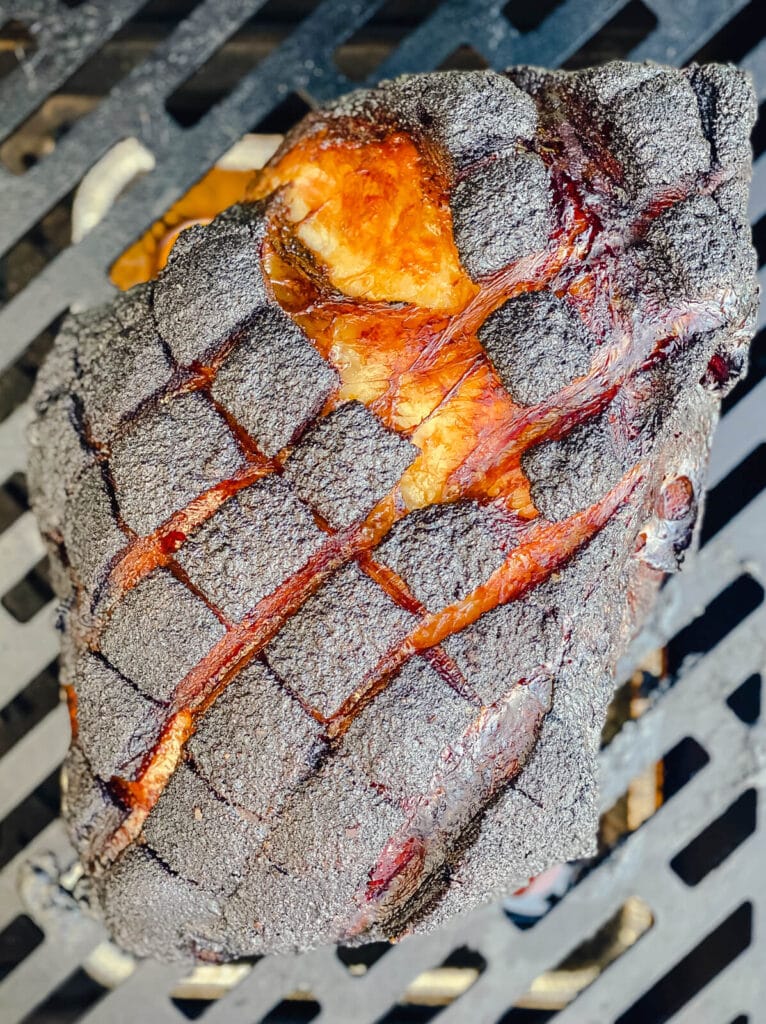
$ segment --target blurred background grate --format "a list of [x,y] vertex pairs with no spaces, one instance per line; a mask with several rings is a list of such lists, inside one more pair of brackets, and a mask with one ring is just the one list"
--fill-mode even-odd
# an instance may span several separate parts
[[[730,396],[714,450],[702,548],[684,573],[666,586],[658,614],[625,660],[602,751],[601,854],[509,904],[483,908],[432,936],[350,950],[334,949],[196,971],[131,960],[109,946],[102,931],[48,884],[45,872],[72,859],[58,815],[58,767],[66,750],[68,724],[57,694],[55,616],[42,545],[27,506],[24,442],[25,401],[66,308],[108,298],[111,263],[245,133],[282,133],[310,107],[359,84],[403,72],[530,63],[576,68],[619,56],[679,64],[694,60],[735,60],[752,73],[761,103],[766,102],[766,31],[762,0],[330,0],[91,0],[0,0],[0,1022],[225,1022],[229,1024],[403,1024],[436,1020],[440,1024],[607,1024],[755,1024],[766,1020],[764,843],[761,817],[765,747],[760,694],[766,657],[766,381],[766,332],[762,313],[749,376]],[[113,146],[130,137],[151,154],[147,168],[75,247],[70,245],[73,199],[82,178]],[[756,241],[766,258],[766,125],[756,127],[752,217]]]

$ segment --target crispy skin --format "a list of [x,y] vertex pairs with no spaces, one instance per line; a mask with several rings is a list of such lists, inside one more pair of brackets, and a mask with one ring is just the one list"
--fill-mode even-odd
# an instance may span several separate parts
[[645,614],[664,573],[678,568],[693,537],[719,399],[743,370],[756,305],[755,264],[745,215],[754,101],[746,79],[732,67],[670,68],[614,64],[574,74],[533,69],[410,76],[348,97],[301,122],[253,185],[253,200],[181,235],[157,281],[139,285],[107,308],[69,319],[37,383],[29,465],[32,496],[65,602],[62,663],[73,726],[64,805],[72,837],[92,878],[94,899],[118,942],[142,955],[211,959],[395,936],[437,925],[452,914],[512,890],[552,862],[592,853],[596,823],[595,756],[616,660]]

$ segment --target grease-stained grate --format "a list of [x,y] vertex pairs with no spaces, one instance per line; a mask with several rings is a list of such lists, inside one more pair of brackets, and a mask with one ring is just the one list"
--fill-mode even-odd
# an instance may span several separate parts
[[[39,564],[44,552],[25,502],[23,433],[29,384],[64,310],[108,295],[108,269],[113,259],[247,131],[279,131],[309,103],[322,101],[361,82],[404,71],[527,63],[574,66],[617,55],[682,63],[695,57],[738,60],[753,73],[761,101],[766,99],[766,41],[759,39],[758,0],[630,0],[510,0],[330,1],[164,0],[79,3],[71,0],[0,1],[0,100],[0,708],[0,1021],[118,1021],[333,1022],[462,1021],[511,1024],[692,1021],[696,1024],[764,1021],[763,842],[758,829],[765,746],[759,711],[761,678],[766,662],[766,492],[766,381],[766,334],[762,312],[750,377],[730,396],[713,452],[709,514],[701,552],[664,590],[660,611],[621,668],[625,679],[645,655],[667,644],[666,678],[642,699],[642,717],[623,726],[602,753],[602,805],[605,812],[653,765],[663,763],[665,803],[583,872],[577,885],[531,928],[520,929],[497,905],[481,909],[434,935],[366,951],[364,958],[333,949],[242,965],[194,990],[179,984],[186,971],[149,962],[113,965],[110,990],[95,982],[92,953],[105,939],[97,923],[37,901],[32,921],[17,890],[20,868],[32,857],[49,852],[70,857],[57,812],[56,772],[67,744],[66,713],[55,701],[54,613]],[[138,137],[156,162],[77,246],[67,246],[71,197],[83,175],[115,142]],[[766,238],[766,158],[757,152],[752,209],[757,241]],[[603,950],[601,971],[587,958],[586,940]],[[441,967],[439,990],[428,987],[428,972]],[[620,939],[605,945],[604,926]],[[26,892],[40,880],[26,872]]]

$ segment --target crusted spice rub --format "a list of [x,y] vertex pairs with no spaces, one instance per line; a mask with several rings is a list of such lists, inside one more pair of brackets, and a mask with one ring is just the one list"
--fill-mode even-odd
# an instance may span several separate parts
[[35,388],[30,464],[31,497],[52,557],[63,610],[62,669],[74,727],[63,800],[70,833],[92,881],[93,901],[119,943],[141,955],[222,960],[249,954],[402,936],[507,892],[553,862],[592,853],[596,825],[595,756],[616,660],[649,608],[664,573],[676,570],[693,539],[719,401],[745,368],[757,297],[746,209],[754,99],[746,78],[733,68],[613,64],[573,74],[531,68],[410,76],[353,94],[301,121],[253,184],[251,200],[180,234],[161,273],[100,309],[69,318]]

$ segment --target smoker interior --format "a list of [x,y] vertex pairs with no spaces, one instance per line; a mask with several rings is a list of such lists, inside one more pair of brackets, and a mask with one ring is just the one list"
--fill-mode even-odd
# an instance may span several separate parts
[[[578,1022],[736,1024],[765,1020],[762,841],[758,810],[766,745],[759,715],[766,629],[764,597],[766,496],[766,335],[762,313],[749,375],[728,398],[714,449],[700,552],[663,591],[659,612],[625,660],[601,759],[603,824],[599,857],[575,870],[568,892],[551,895],[528,916],[499,905],[481,909],[434,935],[356,950],[328,949],[298,957],[267,958],[189,980],[188,968],[121,961],[97,923],[38,897],[31,911],[28,893],[41,891],[44,866],[72,858],[58,816],[58,770],[69,737],[57,687],[55,613],[42,547],[26,502],[23,435],[29,389],[66,309],[109,296],[108,267],[135,238],[246,132],[282,132],[313,105],[355,86],[400,72],[530,63],[575,68],[613,58],[736,61],[752,73],[760,101],[766,99],[766,29],[760,0],[539,0],[388,0],[325,0],[208,0],[0,1],[0,550],[0,1023],[77,1021],[336,1022],[388,1024],[423,1021],[522,1024]],[[133,136],[155,155],[155,170],[135,182],[79,245],[69,246],[72,199],[82,177],[113,144]],[[766,259],[766,127],[756,127],[752,214],[756,243]]]

